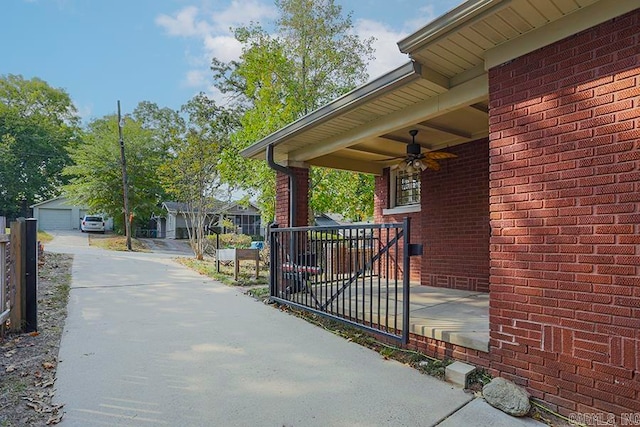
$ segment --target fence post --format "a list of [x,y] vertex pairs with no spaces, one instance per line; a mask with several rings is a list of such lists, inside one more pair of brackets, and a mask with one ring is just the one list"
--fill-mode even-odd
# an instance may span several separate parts
[[10,318],[11,330],[18,332],[22,330],[25,308],[25,304],[24,289],[26,260],[24,254],[26,224],[24,218],[20,218],[10,224],[11,241],[10,246],[11,257],[10,272],[11,287],[13,290],[11,297],[12,300],[11,305],[12,308]]
[[270,296],[277,296],[276,290],[277,260],[277,243],[276,234],[271,230],[279,228],[277,223],[274,223],[269,226],[269,231],[268,231],[270,251],[269,250],[270,262],[269,280],[270,290]]
[[38,273],[37,221],[34,217],[26,220],[25,235],[26,236],[25,243],[25,288],[24,293],[25,297],[24,328],[24,332],[32,332],[37,331],[37,295]]
[[10,307],[7,279],[7,245],[9,237],[6,234],[6,218],[0,215],[0,339],[4,336],[5,330],[5,323],[10,314]]
[[407,344],[409,340],[410,310],[410,255],[410,218],[406,217],[403,220],[403,232],[404,236],[403,253],[403,320],[402,343]]

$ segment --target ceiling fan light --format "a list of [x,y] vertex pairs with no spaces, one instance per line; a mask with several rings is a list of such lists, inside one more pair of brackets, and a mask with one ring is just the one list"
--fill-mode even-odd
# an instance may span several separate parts
[[418,170],[423,171],[427,168],[426,167],[419,159],[417,159],[412,162],[412,166],[416,171]]

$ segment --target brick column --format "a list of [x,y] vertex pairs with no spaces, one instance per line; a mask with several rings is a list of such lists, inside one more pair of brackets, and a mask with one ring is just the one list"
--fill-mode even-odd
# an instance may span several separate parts
[[[294,174],[297,186],[296,202],[296,217],[293,226],[307,226],[309,213],[309,168],[290,167]],[[289,221],[290,209],[290,188],[289,190],[290,179],[288,175],[280,172],[276,172],[276,197],[275,220],[281,227],[287,227],[291,225]]]
[[492,367],[501,375],[527,386],[532,395],[554,406],[563,414],[604,412],[616,414],[640,412],[640,198],[640,22],[640,9],[489,70],[490,98],[490,178],[491,240],[490,311]]

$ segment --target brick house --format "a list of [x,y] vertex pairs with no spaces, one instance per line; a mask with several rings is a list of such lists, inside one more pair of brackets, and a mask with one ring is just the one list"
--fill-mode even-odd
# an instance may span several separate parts
[[[322,166],[376,174],[375,221],[381,223],[412,218],[412,240],[424,243],[424,254],[412,264],[411,279],[425,286],[489,292],[489,352],[413,335],[409,345],[429,354],[446,355],[488,369],[493,375],[509,378],[561,413],[612,413],[619,417],[640,411],[640,6],[636,0],[550,0],[535,2],[524,0],[470,0],[397,43],[411,62],[353,91],[246,148],[242,155],[277,163],[276,223],[300,226],[308,224],[308,166]],[[423,152],[443,150],[458,157],[440,161],[441,169],[405,172],[397,166],[411,140],[410,130],[420,131],[415,137]]]

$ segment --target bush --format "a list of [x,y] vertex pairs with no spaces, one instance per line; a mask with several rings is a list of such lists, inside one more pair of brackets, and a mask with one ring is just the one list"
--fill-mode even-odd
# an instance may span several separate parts
[[[219,247],[223,249],[226,248],[249,248],[251,243],[251,236],[247,235],[239,234],[219,234]],[[209,235],[207,237],[212,245],[215,247],[216,245],[216,235]]]

